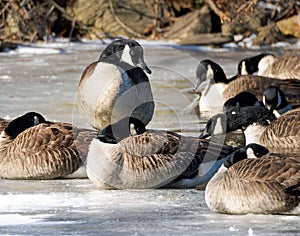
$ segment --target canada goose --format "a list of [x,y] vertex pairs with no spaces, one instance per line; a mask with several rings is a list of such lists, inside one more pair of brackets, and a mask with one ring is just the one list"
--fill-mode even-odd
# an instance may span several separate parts
[[239,93],[235,96],[229,99],[224,103],[223,107],[223,111],[226,113],[231,112],[231,110],[235,109],[238,107],[257,106],[263,106],[264,104],[259,101],[254,94],[251,93],[247,91],[242,91],[244,92]]
[[[273,54],[269,53],[262,53],[252,57],[248,57],[241,60],[238,65],[238,75],[247,75],[257,73],[259,69],[258,66],[259,63],[261,59],[265,57],[266,59],[268,58],[273,59]],[[269,56],[271,57],[268,57]]]
[[206,184],[211,177],[218,169],[226,156],[234,150],[234,147],[223,145],[209,141],[196,138],[182,136],[173,132],[158,130],[147,130],[142,122],[134,118],[127,117],[103,129],[95,139],[90,144],[87,160],[87,174],[90,180],[100,189],[125,189],[158,188],[162,187],[169,188],[193,188],[201,184]]
[[230,214],[246,214],[250,213],[257,214],[300,214],[300,161],[295,158],[278,156],[269,154],[267,149],[257,144],[250,144],[245,147],[232,153],[208,183],[205,190],[205,201],[209,208],[214,212]]
[[251,74],[257,72],[257,75],[274,78],[281,79],[300,79],[300,56],[284,56],[278,57],[273,54],[269,53],[263,53],[253,57],[242,59],[238,65],[238,74],[244,75]]
[[104,50],[100,56],[99,60],[87,66],[83,72],[78,86],[77,105],[80,113],[87,122],[97,129],[101,129],[110,124],[124,117],[129,116],[135,117],[141,120],[146,126],[152,118],[154,111],[154,105],[152,92],[149,80],[143,70],[150,74],[151,71],[144,61],[144,56],[143,49],[139,43],[134,40],[126,39],[119,39],[109,44]]
[[225,115],[226,114],[219,114],[211,118],[200,137],[205,138],[214,134],[218,134],[227,133],[239,129],[243,129],[246,140],[246,144],[253,143],[257,143],[272,148],[300,148],[300,108],[294,109],[287,112],[283,115],[276,119],[275,115],[265,108],[253,106],[251,107],[239,108],[233,113]]
[[224,102],[241,92],[246,91],[250,92],[256,96],[258,100],[262,101],[263,93],[265,88],[274,85],[278,86],[285,94],[289,100],[292,106],[300,104],[300,80],[283,80],[252,75],[238,75],[231,78],[227,79],[223,70],[218,64],[210,60],[204,60],[199,63],[196,74],[198,80],[194,90],[198,89],[202,92],[199,104],[200,111],[211,111],[218,112],[222,110]]
[[290,105],[281,89],[276,86],[271,86],[267,88],[266,89],[263,95],[263,102],[266,107],[272,112],[274,113],[274,114],[277,118],[286,112],[293,109],[292,108],[291,105]]
[[1,133],[0,138],[0,178],[15,179],[52,179],[62,177],[87,177],[85,172],[79,173],[86,161],[86,157],[88,150],[88,146],[91,141],[96,135],[96,131],[77,128],[70,124],[66,123],[46,121],[44,117],[38,113],[30,112],[11,121]]

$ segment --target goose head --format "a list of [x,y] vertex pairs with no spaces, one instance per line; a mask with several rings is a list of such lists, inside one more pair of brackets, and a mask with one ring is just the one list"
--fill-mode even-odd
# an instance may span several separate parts
[[198,90],[204,93],[205,94],[204,90],[208,91],[211,85],[217,83],[222,83],[226,84],[230,81],[228,81],[224,72],[222,68],[216,63],[210,60],[202,60],[197,67],[196,74],[197,82],[193,90],[195,91]]
[[213,135],[218,134],[225,134],[226,132],[226,125],[227,127],[226,119],[226,115],[222,113],[215,115],[208,120],[205,127],[199,137],[200,138],[204,139],[209,138]]
[[265,89],[263,96],[263,102],[266,108],[270,110],[272,112],[278,117],[283,113],[288,110],[292,109],[287,100],[282,90],[276,86],[269,86],[269,87]]
[[259,65],[260,61],[264,58],[267,58],[273,56],[273,54],[267,53],[261,53],[261,54],[251,57],[243,59],[239,62],[238,67],[238,75],[244,75],[253,74],[259,71]]
[[132,117],[126,117],[122,119],[113,124],[109,125],[99,132],[98,136],[97,134],[97,139],[98,139],[102,142],[106,143],[115,144],[119,142],[124,139],[133,135],[143,134],[146,130],[145,126],[142,121]]
[[235,97],[229,99],[225,102],[223,106],[223,110],[225,113],[229,113],[238,107],[257,106],[262,106],[262,105],[258,100],[256,96],[250,92],[246,91],[243,91],[235,96]]
[[242,160],[250,158],[259,158],[269,153],[269,150],[263,146],[255,143],[251,143],[246,146],[235,151],[229,155],[223,163],[224,167],[228,168],[235,164],[236,163]]
[[42,123],[49,123],[47,124],[51,123],[45,119],[41,114],[34,112],[29,112],[11,121],[4,131],[9,137],[13,139],[15,138],[21,133],[27,129],[38,125]]
[[102,62],[109,63],[117,65],[121,62],[124,62],[129,64],[133,66],[139,67],[145,71],[149,74],[151,74],[151,71],[147,65],[144,60],[144,52],[142,47],[137,41],[129,39],[119,39],[109,44],[104,50],[100,56],[98,62]]

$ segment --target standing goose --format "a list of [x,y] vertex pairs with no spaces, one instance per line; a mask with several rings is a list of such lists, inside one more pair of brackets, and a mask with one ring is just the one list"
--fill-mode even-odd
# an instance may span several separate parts
[[83,71],[78,88],[77,101],[77,105],[80,113],[87,122],[97,129],[101,129],[110,124],[124,117],[129,116],[135,117],[141,120],[145,125],[149,123],[153,116],[154,110],[154,105],[152,92],[149,80],[143,70],[150,74],[152,72],[145,63],[143,49],[139,43],[134,40],[126,39],[119,39],[109,44],[102,53],[98,61],[92,63]]
[[263,102],[266,107],[272,112],[274,113],[274,114],[277,118],[286,112],[293,109],[287,100],[284,94],[281,89],[276,86],[271,86],[267,88],[266,89],[263,95]]
[[287,56],[277,57],[273,54],[267,53],[263,53],[256,56],[248,58],[242,59],[238,65],[238,74],[244,75],[256,73],[257,71],[257,75],[273,78],[282,79],[300,79],[300,56]]
[[214,212],[230,214],[293,214],[300,215],[300,161],[295,158],[267,154],[268,150],[262,146],[255,144],[250,144],[245,147],[232,153],[208,183],[205,190],[205,200],[207,205]]
[[205,140],[189,137],[182,136],[173,132],[158,130],[147,130],[142,122],[134,118],[127,117],[103,129],[95,139],[91,143],[88,154],[87,163],[87,173],[90,180],[100,189],[133,189],[166,187],[171,188],[193,188],[201,184],[206,184],[208,181],[221,165],[225,157],[233,151],[234,147],[219,144]]
[[30,112],[11,121],[1,133],[0,138],[0,178],[15,179],[51,179],[63,177],[87,177],[85,173],[80,173],[84,167],[88,150],[88,146],[93,138],[96,136],[96,131],[76,128],[70,124],[58,122],[53,123],[45,120],[43,116],[34,112]]
[[222,110],[223,104],[229,99],[244,91],[250,92],[256,96],[258,100],[262,100],[264,89],[272,85],[276,85],[284,92],[292,105],[300,103],[300,80],[283,80],[252,75],[238,75],[231,78],[227,79],[223,70],[218,64],[210,60],[204,60],[199,63],[196,74],[198,80],[194,90],[199,89],[202,94],[199,103],[200,111],[213,111],[217,112]]
[[208,123],[200,138],[205,138],[214,134],[222,134],[241,129],[243,129],[246,140],[246,144],[253,143],[257,143],[272,148],[300,148],[300,108],[294,109],[277,118],[266,108],[253,106],[252,107],[239,108],[233,113],[225,115],[221,114],[212,117]]

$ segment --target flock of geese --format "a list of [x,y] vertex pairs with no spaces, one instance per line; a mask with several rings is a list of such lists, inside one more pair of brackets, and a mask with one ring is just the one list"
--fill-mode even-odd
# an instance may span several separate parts
[[[101,189],[180,188],[194,188],[205,185],[205,200],[211,210],[219,213],[238,214],[256,213],[261,214],[300,214],[300,160],[293,157],[270,153],[267,148],[279,147],[288,148],[300,148],[300,70],[300,57],[277,57],[272,54],[262,54],[242,60],[238,66],[238,75],[228,79],[221,67],[211,60],[204,60],[200,62],[196,72],[197,82],[195,89],[202,91],[199,105],[200,111],[207,110],[214,111],[222,108],[221,112],[211,117],[199,137],[187,137],[171,131],[146,129],[147,124],[152,120],[155,108],[151,86],[147,74],[152,72],[145,62],[143,48],[137,41],[128,39],[119,39],[109,44],[102,52],[98,61],[91,63],[83,72],[78,86],[77,97],[77,107],[82,116],[94,129],[83,129],[68,123],[47,121],[40,113],[29,112],[12,120],[0,119],[0,178],[21,179],[89,178],[94,185]],[[209,140],[213,135],[229,133],[236,130],[243,130],[246,140],[245,146],[240,148]],[[216,93],[222,96],[216,99]]]

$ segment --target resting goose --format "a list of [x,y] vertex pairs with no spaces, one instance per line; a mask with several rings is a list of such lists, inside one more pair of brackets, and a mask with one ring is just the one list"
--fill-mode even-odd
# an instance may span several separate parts
[[260,60],[265,57],[266,59],[268,58],[272,59],[273,58],[271,53],[262,53],[252,57],[248,57],[241,60],[238,65],[238,75],[246,75],[258,73],[259,69],[258,65]]
[[266,108],[253,106],[253,107],[238,108],[234,113],[225,115],[223,114],[219,114],[212,117],[209,121],[200,138],[205,138],[214,134],[222,134],[241,129],[243,129],[246,140],[246,144],[253,143],[257,143],[272,148],[300,148],[300,108],[294,109],[277,118]]
[[90,180],[100,189],[121,189],[170,188],[193,188],[199,185],[208,183],[208,181],[221,165],[225,157],[233,151],[234,147],[219,144],[203,139],[182,136],[176,133],[162,130],[147,130],[142,122],[134,118],[125,118],[117,122],[104,128],[99,134],[91,143],[88,154],[87,163],[87,173]]
[[205,201],[209,208],[214,212],[230,214],[293,214],[300,215],[300,161],[295,158],[267,154],[268,150],[262,146],[255,144],[250,144],[245,147],[232,153],[208,183],[205,190]]
[[209,111],[216,113],[221,111],[224,103],[229,99],[244,91],[250,92],[256,96],[258,100],[262,100],[264,89],[272,85],[276,85],[284,92],[292,105],[300,103],[300,80],[283,80],[252,75],[238,75],[231,78],[227,79],[223,70],[218,64],[210,60],[204,60],[199,63],[196,74],[198,80],[194,90],[198,89],[202,94],[199,103],[199,107],[200,111]]
[[83,72],[78,86],[77,105],[80,113],[87,122],[97,129],[101,129],[110,124],[126,116],[131,116],[141,120],[146,125],[151,120],[154,112],[154,105],[152,92],[149,80],[143,70],[150,74],[151,71],[144,61],[144,56],[143,49],[139,43],[134,40],[126,39],[119,39],[109,44],[104,50],[100,56],[99,60],[89,65]]
[[77,128],[70,124],[66,123],[46,121],[44,117],[38,113],[30,112],[11,121],[1,133],[0,138],[0,178],[15,179],[50,179],[68,177],[80,178],[87,177],[85,171],[81,173],[86,161],[88,146],[92,139],[97,133],[91,130]]
[[244,92],[239,93],[235,96],[229,99],[224,103],[223,107],[223,111],[226,113],[230,112],[238,107],[257,106],[263,106],[264,104],[259,101],[256,97],[255,95],[250,92],[246,91],[242,91]]
[[257,75],[273,78],[282,79],[300,79],[300,56],[284,56],[278,57],[273,54],[267,53],[263,53],[252,57],[241,60],[238,66],[238,74],[244,75],[251,74],[257,72]]
[[284,94],[281,89],[276,86],[271,86],[267,88],[266,89],[263,95],[263,102],[266,107],[272,112],[274,113],[274,114],[277,118],[288,111],[293,109],[287,100]]

